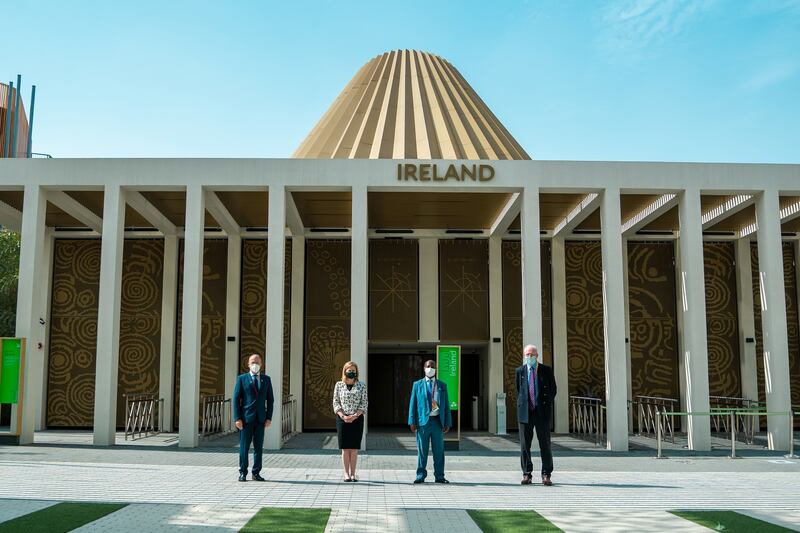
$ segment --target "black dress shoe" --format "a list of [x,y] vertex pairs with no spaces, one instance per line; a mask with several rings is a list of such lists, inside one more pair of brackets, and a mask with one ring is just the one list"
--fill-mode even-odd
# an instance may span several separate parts
[[246,474],[240,474],[238,480],[241,482],[246,482]]
[[419,484],[424,483],[424,478],[417,478],[412,482],[415,484]]
[[263,482],[267,480],[258,474],[253,474],[252,477],[253,480]]
[[445,478],[435,479],[435,483],[441,483],[446,484],[451,483]]

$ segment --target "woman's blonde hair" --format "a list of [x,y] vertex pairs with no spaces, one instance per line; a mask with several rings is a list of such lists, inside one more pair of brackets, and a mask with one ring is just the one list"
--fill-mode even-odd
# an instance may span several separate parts
[[354,366],[357,374],[355,379],[354,377],[354,382],[357,382],[358,380],[359,369],[357,363],[353,361],[349,361],[344,364],[344,365],[342,369],[342,374],[341,378],[343,382],[347,379],[345,374],[347,369]]

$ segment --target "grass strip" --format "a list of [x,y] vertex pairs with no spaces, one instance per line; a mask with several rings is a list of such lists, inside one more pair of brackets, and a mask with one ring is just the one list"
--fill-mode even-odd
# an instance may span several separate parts
[[522,531],[534,531],[538,533],[542,533],[561,532],[562,530],[557,527],[541,515],[534,511],[486,510],[467,510],[469,515],[481,530],[485,533],[502,533],[511,532],[516,533]]
[[780,533],[793,531],[787,528],[732,511],[708,510],[702,511],[671,511],[672,514],[706,527],[712,530],[728,533]]
[[27,533],[59,533],[71,531],[121,509],[128,504],[61,502],[46,508],[0,523],[0,533],[25,531]]
[[331,510],[327,508],[278,508],[266,507],[259,510],[239,532],[255,532],[296,533],[323,533],[327,525]]

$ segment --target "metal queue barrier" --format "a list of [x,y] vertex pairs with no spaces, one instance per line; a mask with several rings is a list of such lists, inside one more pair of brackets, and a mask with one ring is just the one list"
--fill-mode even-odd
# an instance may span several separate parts
[[296,418],[297,400],[290,394],[283,400],[282,407],[282,415],[281,419],[282,427],[282,439],[284,443],[291,438],[296,432]]
[[201,396],[201,431],[200,436],[204,438],[214,435],[223,435],[231,431],[231,400],[225,398],[222,393],[217,395],[205,395]]
[[[157,434],[163,430],[163,399],[159,398],[154,394],[141,393],[139,394],[125,394],[125,425],[124,438],[127,442],[129,436],[132,440]],[[156,419],[159,421],[156,428]]]
[[569,401],[571,417],[570,418],[570,432],[586,438],[594,438],[596,446],[603,445],[605,406],[602,404],[603,400],[598,398],[575,396],[570,396]]
[[789,452],[783,457],[790,458],[798,458],[794,454],[794,417],[800,415],[800,412],[789,411],[783,412],[770,412],[747,409],[717,409],[707,412],[659,412],[656,416],[657,459],[664,459],[662,444],[663,436],[663,428],[662,418],[668,416],[727,416],[730,430],[730,447],[731,451],[729,458],[734,459],[739,458],[736,454],[736,436],[737,418],[740,416],[750,416],[754,417],[767,416],[786,416],[788,420],[790,441]]
[[[641,436],[656,438],[656,421],[657,417],[660,412],[674,412],[679,406],[679,402],[677,399],[651,396],[637,396],[635,401],[630,403],[637,405],[637,418],[638,434]],[[674,420],[674,416],[670,416],[663,419],[664,424],[661,429],[669,434],[673,444],[675,443]]]

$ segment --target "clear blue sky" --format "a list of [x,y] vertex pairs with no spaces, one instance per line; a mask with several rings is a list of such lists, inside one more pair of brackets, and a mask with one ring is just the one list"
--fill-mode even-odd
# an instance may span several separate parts
[[601,3],[589,0],[416,2],[386,1],[273,2],[261,1],[16,1],[3,10],[0,79],[7,81],[22,73],[26,102],[31,82],[38,85],[34,150],[64,157],[288,157],[361,65],[377,54],[400,47],[427,50],[450,60],[529,153],[537,159],[765,162],[800,162],[800,0],[620,0]]

